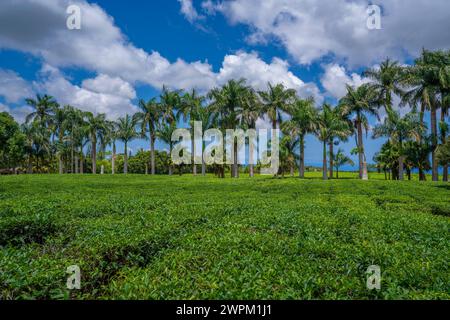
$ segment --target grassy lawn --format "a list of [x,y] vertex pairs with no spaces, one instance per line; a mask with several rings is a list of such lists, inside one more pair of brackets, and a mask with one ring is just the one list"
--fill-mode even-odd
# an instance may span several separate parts
[[[356,174],[343,174],[347,179],[323,182],[316,173],[305,180],[295,178],[277,179],[265,177],[220,180],[214,177],[172,176],[61,176],[53,175],[0,177],[0,299],[36,298],[69,299],[398,299],[450,299],[450,187],[446,184],[383,181],[384,176],[372,175],[373,180],[366,182],[352,179]],[[382,273],[382,287],[380,291],[369,291],[366,287],[366,271],[369,265],[380,265]],[[69,292],[66,288],[66,268],[71,265],[79,265],[82,273],[81,290]]]

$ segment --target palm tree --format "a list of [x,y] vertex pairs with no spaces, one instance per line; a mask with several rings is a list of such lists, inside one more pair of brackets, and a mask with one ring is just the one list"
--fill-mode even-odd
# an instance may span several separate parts
[[151,174],[155,175],[156,171],[155,162],[155,150],[156,132],[156,128],[162,114],[161,106],[154,98],[146,102],[141,99],[138,105],[141,111],[135,114],[135,119],[141,127],[142,136],[146,136],[146,132],[149,132],[150,137],[149,138],[150,142],[151,162],[150,166],[151,168]]
[[[214,114],[214,122],[218,124],[223,132],[227,129],[236,129],[239,123],[239,118],[242,112],[253,100],[254,94],[252,89],[246,85],[246,79],[241,79],[239,80],[230,80],[220,89],[216,88],[210,91],[208,96],[212,101],[210,105],[210,109]],[[234,145],[233,163],[231,167],[231,176],[238,179],[239,173],[237,154],[237,143],[235,140]]]
[[[249,90],[247,98],[246,103],[243,104],[238,115],[238,125],[239,127],[247,130],[251,129],[256,130],[256,123],[260,116],[262,116],[262,107],[255,92],[253,90]],[[255,152],[257,152],[254,147],[253,140],[251,143],[249,140],[249,176],[254,178],[254,172]]]
[[307,134],[314,133],[317,128],[317,124],[316,122],[318,114],[317,115],[317,110],[314,106],[314,98],[310,98],[305,100],[301,99],[297,99],[293,106],[292,111],[292,119],[288,121],[283,124],[282,128],[290,132],[294,135],[298,135],[299,139],[299,177],[304,179],[305,167],[305,138]]
[[54,110],[59,106],[55,99],[51,96],[46,95],[42,96],[38,94],[35,99],[30,98],[26,99],[26,103],[35,110],[26,117],[26,122],[28,123],[32,121],[36,121],[42,126],[47,126],[50,122],[53,115]]
[[393,61],[388,58],[383,62],[381,63],[380,67],[376,69],[372,68],[365,71],[364,75],[369,78],[373,81],[370,85],[372,89],[378,94],[378,100],[382,102],[384,106],[386,113],[389,114],[392,110],[393,106],[392,104],[393,94],[401,97],[405,94],[402,83],[404,71],[404,69],[397,61]]
[[63,174],[64,167],[63,164],[64,139],[66,128],[67,108],[55,108],[52,122],[54,127],[54,135],[58,136],[57,152],[58,162],[59,174]]
[[[385,175],[385,180],[390,180],[392,175],[392,179],[398,179],[398,164],[399,154],[396,146],[391,143],[391,141],[387,141],[381,148],[381,149],[374,157],[374,161],[377,162],[377,166],[384,171]],[[389,176],[386,175],[387,172]]]
[[177,121],[177,114],[176,110],[180,107],[181,101],[181,96],[180,98],[181,92],[179,91],[170,91],[167,87],[163,86],[162,92],[160,96],[161,112],[161,116],[163,120],[171,123]]
[[333,156],[333,160],[334,166],[336,170],[336,178],[339,179],[339,168],[345,165],[349,165],[354,166],[354,163],[350,157],[346,156],[343,150],[341,149],[339,149],[337,153],[333,155],[330,155],[330,157]]
[[107,121],[106,129],[107,127],[106,133],[104,137],[104,142],[105,148],[108,144],[112,146],[111,167],[111,172],[113,176],[115,174],[115,170],[116,152],[117,154],[116,147],[116,142],[118,138],[118,126],[117,122],[113,121]]
[[268,86],[268,91],[259,91],[260,98],[261,96],[263,113],[267,114],[272,123],[272,128],[277,130],[277,125],[282,123],[282,112],[290,114],[293,105],[295,101],[296,95],[295,90],[291,89],[287,89],[281,84],[274,86],[269,83]]
[[299,157],[295,152],[299,145],[299,139],[296,135],[290,134],[286,134],[282,139],[280,145],[280,158],[282,175],[284,176],[284,172],[285,168],[288,168],[291,176],[294,177],[294,170],[296,162],[299,158]]
[[124,174],[128,174],[128,143],[139,136],[136,131],[136,127],[137,123],[131,116],[127,114],[126,116],[118,119],[117,126],[117,138],[124,143]]
[[411,138],[416,138],[423,135],[426,129],[420,122],[419,116],[415,113],[410,113],[402,118],[398,112],[391,111],[388,117],[384,119],[384,123],[375,127],[374,132],[374,138],[383,137],[381,136],[390,137],[397,144],[399,153],[398,163],[399,161],[399,180],[404,180],[404,161],[405,157],[404,150],[404,143]]
[[[194,119],[201,122],[202,124],[202,132],[204,132],[212,128],[213,128],[213,115],[207,107],[199,107],[198,109],[194,110]],[[206,174],[206,164],[204,159],[203,154],[205,147],[205,143],[203,140],[202,145],[202,175],[205,176]]]
[[[30,124],[26,123],[22,125],[22,131],[25,135],[26,145],[26,150],[28,158],[28,166],[27,173],[33,173],[33,155],[36,160],[36,169],[39,173],[40,169],[40,164],[44,165],[45,155],[49,153],[51,148],[51,144],[47,128],[43,127],[37,122],[34,122]],[[40,158],[43,162],[39,163]]]
[[98,139],[101,135],[105,134],[107,129],[106,120],[106,114],[100,114],[96,116],[89,112],[85,113],[86,118],[86,122],[87,128],[89,134],[89,138],[91,145],[92,170],[92,174],[96,174],[96,169],[97,147],[97,143]]
[[357,115],[354,121],[354,125],[357,133],[357,145],[359,157],[359,173],[360,179],[368,180],[366,157],[365,156],[363,140],[363,125],[369,123],[366,114],[374,115],[378,117],[378,113],[377,111],[379,103],[377,92],[368,84],[364,84],[355,89],[347,84],[347,95],[340,100],[339,105],[340,110],[342,110],[342,115],[349,118],[353,115]]
[[191,142],[192,140],[191,149],[191,154],[193,162],[193,175],[195,176],[197,173],[197,167],[195,163],[195,153],[194,128],[194,121],[198,121],[197,115],[200,109],[202,109],[202,105],[205,99],[205,98],[199,95],[194,88],[190,93],[187,93],[182,96],[180,110],[179,108],[179,113],[183,118],[186,123],[189,119],[191,131]]
[[[171,159],[171,154],[173,146],[172,137],[173,133],[176,129],[176,127],[175,123],[160,123],[158,127],[157,132],[157,136],[158,138],[169,146],[169,159]],[[171,160],[169,160],[169,175],[172,175],[173,172]]]
[[438,145],[437,118],[437,111],[440,106],[444,106],[444,114],[448,105],[449,79],[450,79],[449,60],[449,53],[442,52],[431,52],[424,49],[421,57],[415,61],[415,65],[407,69],[403,82],[413,88],[405,94],[402,104],[409,103],[415,108],[420,102],[421,106],[420,116],[422,123],[425,110],[430,110],[431,124],[432,150],[432,177],[433,181],[439,181],[437,158],[436,160],[435,152]]
[[316,134],[318,138],[323,144],[323,179],[326,180],[328,179],[327,161],[327,145],[332,137],[344,137],[350,134],[351,130],[349,125],[347,121],[343,118],[328,104],[324,104],[321,111],[318,116],[317,121],[317,125]]

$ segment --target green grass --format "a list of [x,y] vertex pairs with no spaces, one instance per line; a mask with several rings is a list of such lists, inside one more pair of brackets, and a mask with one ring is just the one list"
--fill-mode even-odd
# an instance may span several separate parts
[[[279,179],[264,177],[219,180],[213,177],[119,176],[22,176],[0,177],[0,299],[450,299],[450,274],[448,266],[450,255],[450,188],[448,184],[384,181],[382,175],[372,175],[370,182],[347,179],[323,182],[316,173],[304,181],[295,178]],[[82,290],[69,292],[66,288],[66,267],[79,264],[82,274]],[[382,290],[367,291],[365,273],[369,265],[380,265],[382,273]],[[342,174],[352,179],[356,174]]]

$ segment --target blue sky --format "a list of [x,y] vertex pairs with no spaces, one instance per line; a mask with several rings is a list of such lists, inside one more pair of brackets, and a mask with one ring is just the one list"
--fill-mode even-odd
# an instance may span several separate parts
[[[235,77],[246,77],[255,89],[263,89],[268,82],[280,82],[295,89],[300,96],[315,96],[318,106],[324,101],[335,102],[342,96],[346,83],[357,85],[367,81],[360,74],[366,67],[374,67],[388,56],[408,65],[423,47],[431,49],[449,49],[450,37],[444,30],[450,30],[450,3],[445,0],[387,0],[382,2],[381,30],[367,29],[367,9],[370,3],[364,0],[333,0],[313,1],[291,0],[232,0],[216,1],[208,0],[98,1],[94,2],[81,0],[4,0],[0,5],[0,111],[7,110],[21,122],[29,110],[23,99],[38,92],[52,94],[63,104],[71,104],[85,110],[105,113],[112,119],[135,111],[138,97],[147,99],[158,94],[163,84],[173,88],[197,88],[204,92]],[[71,3],[81,7],[81,30],[68,30],[66,26],[66,9]],[[321,160],[321,146],[313,136],[307,139],[307,164],[318,164]],[[369,161],[381,145],[382,140],[373,141],[369,136],[365,143]],[[148,147],[146,141],[136,141],[130,146],[134,150]],[[354,147],[354,138],[342,146],[348,152]],[[262,119],[259,126],[266,125]],[[371,119],[372,126],[377,119]]]

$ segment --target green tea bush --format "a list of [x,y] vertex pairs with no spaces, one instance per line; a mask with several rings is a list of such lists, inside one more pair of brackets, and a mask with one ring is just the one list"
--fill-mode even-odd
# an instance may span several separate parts
[[[450,299],[450,273],[448,267],[450,248],[450,192],[445,184],[376,180],[383,177],[371,172],[371,182],[351,179],[320,181],[320,173],[309,173],[308,179],[259,177],[221,180],[213,177],[116,175],[90,176],[22,176],[0,177],[0,299]],[[367,267],[371,265],[379,265],[382,272],[382,289],[371,291],[366,288]],[[77,264],[81,270],[81,290],[66,289],[66,268]]]

